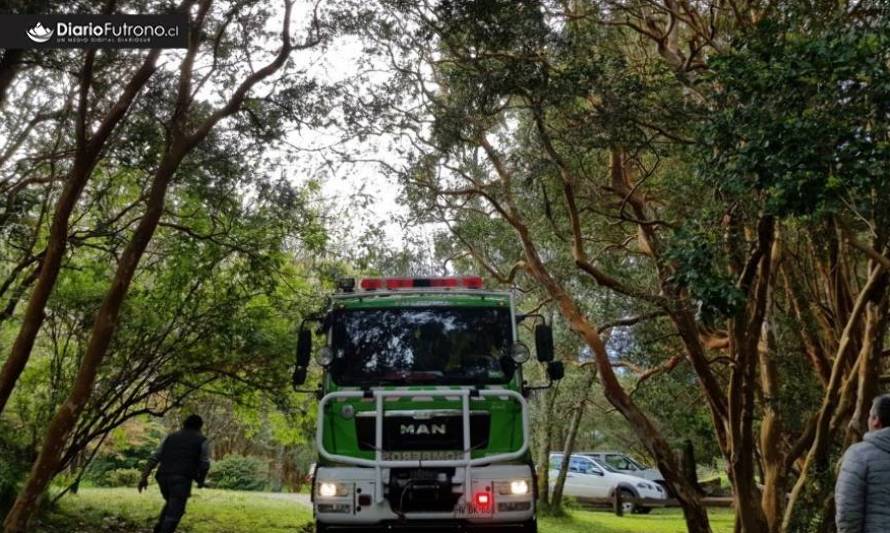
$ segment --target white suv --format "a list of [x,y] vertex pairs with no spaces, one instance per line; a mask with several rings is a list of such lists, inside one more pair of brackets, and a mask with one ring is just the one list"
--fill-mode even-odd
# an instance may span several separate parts
[[[612,498],[616,490],[621,491],[624,500],[623,504],[625,513],[648,513],[652,506],[662,505],[667,496],[663,488],[657,484],[637,477],[619,473],[589,457],[581,455],[571,455],[563,493],[582,500],[603,501]],[[563,453],[551,453],[550,460],[549,484],[552,492],[563,460]]]

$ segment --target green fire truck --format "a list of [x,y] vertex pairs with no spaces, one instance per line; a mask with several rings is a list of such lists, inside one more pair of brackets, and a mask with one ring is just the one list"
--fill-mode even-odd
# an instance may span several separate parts
[[523,379],[522,365],[530,359],[530,350],[517,339],[518,322],[531,317],[539,321],[534,331],[537,359],[547,364],[548,385],[563,376],[563,364],[553,361],[553,332],[539,315],[517,315],[513,292],[484,290],[481,277],[439,278],[380,278],[340,281],[323,314],[308,319],[300,326],[294,382],[296,388],[305,382],[311,356],[313,334],[325,335],[326,343],[314,350],[316,362],[324,369],[319,396],[316,443],[319,457],[313,478],[312,495],[317,532],[365,530],[536,531],[536,494],[535,471],[529,451],[528,393],[532,388]]

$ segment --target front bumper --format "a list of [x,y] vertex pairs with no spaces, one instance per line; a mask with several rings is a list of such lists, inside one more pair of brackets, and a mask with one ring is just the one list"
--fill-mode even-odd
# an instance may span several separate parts
[[[390,528],[405,527],[420,529],[427,526],[433,529],[441,529],[444,523],[456,527],[483,527],[489,525],[504,528],[514,524],[519,526],[534,518],[535,508],[532,471],[528,465],[518,464],[500,465],[478,466],[471,469],[471,489],[468,494],[463,493],[465,469],[457,468],[452,481],[452,490],[457,502],[453,509],[447,512],[398,512],[388,498],[389,488],[385,482],[383,486],[377,486],[377,475],[374,468],[350,467],[321,467],[316,470],[314,500],[314,508],[316,519],[323,524],[331,526],[386,526]],[[499,487],[514,480],[526,480],[530,489],[523,495],[500,494]],[[324,497],[319,494],[319,487],[324,483],[334,483],[343,488],[337,495]],[[481,508],[473,504],[474,495],[485,492],[490,498],[489,504]],[[388,481],[390,472],[384,471],[382,478]]]
[[638,489],[638,498],[642,503],[644,500],[647,505],[656,506],[660,503],[663,505],[667,500],[665,493],[649,490],[642,489]]

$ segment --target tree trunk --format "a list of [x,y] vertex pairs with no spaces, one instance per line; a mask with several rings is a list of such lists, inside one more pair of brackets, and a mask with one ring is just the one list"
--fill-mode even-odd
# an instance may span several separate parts
[[564,486],[569,470],[569,465],[573,451],[580,421],[583,415],[583,403],[575,408],[570,423],[563,450],[563,458],[555,484],[550,504],[554,510],[560,509]]
[[864,330],[862,346],[862,356],[859,363],[859,375],[856,403],[854,412],[848,424],[843,447],[847,447],[861,440],[863,436],[868,430],[868,419],[872,402],[879,392],[879,385],[878,380],[881,371],[880,367],[884,344],[883,343],[888,320],[887,307],[888,299],[886,295],[880,303],[868,303],[866,311],[866,326]]
[[764,487],[761,502],[769,533],[780,533],[785,498],[787,475],[785,464],[786,457],[782,450],[781,443],[783,424],[778,398],[779,392],[778,372],[770,354],[770,347],[774,345],[770,340],[770,332],[765,322],[761,348],[759,351],[761,382],[764,398],[763,412],[760,431],[760,445],[763,461],[763,483]]
[[680,463],[683,475],[689,485],[702,495],[704,495],[704,491],[701,487],[698,481],[697,468],[693,445],[691,439],[685,439],[680,459]]
[[553,509],[560,509],[565,481],[568,474],[570,458],[574,450],[577,435],[583,416],[590,390],[596,377],[596,372],[592,367],[588,367],[585,378],[582,384],[582,396],[576,408],[573,412],[570,422],[569,429],[564,442],[563,455],[563,459],[556,482],[555,481],[553,494],[550,502]]
[[814,439],[804,462],[804,466],[792,491],[784,513],[782,529],[788,531],[795,518],[795,508],[802,495],[811,474],[824,475],[828,469],[827,460],[831,442],[831,420],[834,412],[841,400],[838,396],[844,377],[845,371],[850,365],[850,356],[853,352],[851,348],[853,332],[858,329],[858,325],[868,302],[875,301],[876,296],[880,301],[886,291],[886,275],[882,270],[881,265],[869,263],[870,276],[860,293],[847,321],[836,353],[828,386],[824,394],[816,425]]
[[556,399],[558,395],[558,387],[543,390],[541,401],[543,405],[542,412],[541,429],[539,432],[539,442],[537,458],[538,495],[540,500],[544,506],[549,506],[550,502],[549,479],[549,457],[552,447],[553,419],[553,410]]
[[734,363],[731,370],[728,394],[730,450],[729,459],[730,476],[733,486],[733,495],[742,530],[746,533],[756,533],[768,531],[768,526],[762,503],[763,496],[756,483],[754,466],[756,461],[754,432],[755,390],[757,386],[757,370],[765,351],[764,338],[768,330],[767,320],[772,269],[777,251],[775,221],[770,215],[762,215],[757,225],[757,246],[738,275],[740,280],[739,287],[747,296],[746,303],[730,321],[730,349]]

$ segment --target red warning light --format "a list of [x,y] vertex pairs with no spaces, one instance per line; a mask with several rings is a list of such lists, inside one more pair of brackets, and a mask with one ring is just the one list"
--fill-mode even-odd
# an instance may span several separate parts
[[488,506],[491,502],[491,495],[486,492],[480,492],[475,494],[474,501],[477,507],[483,508]]

